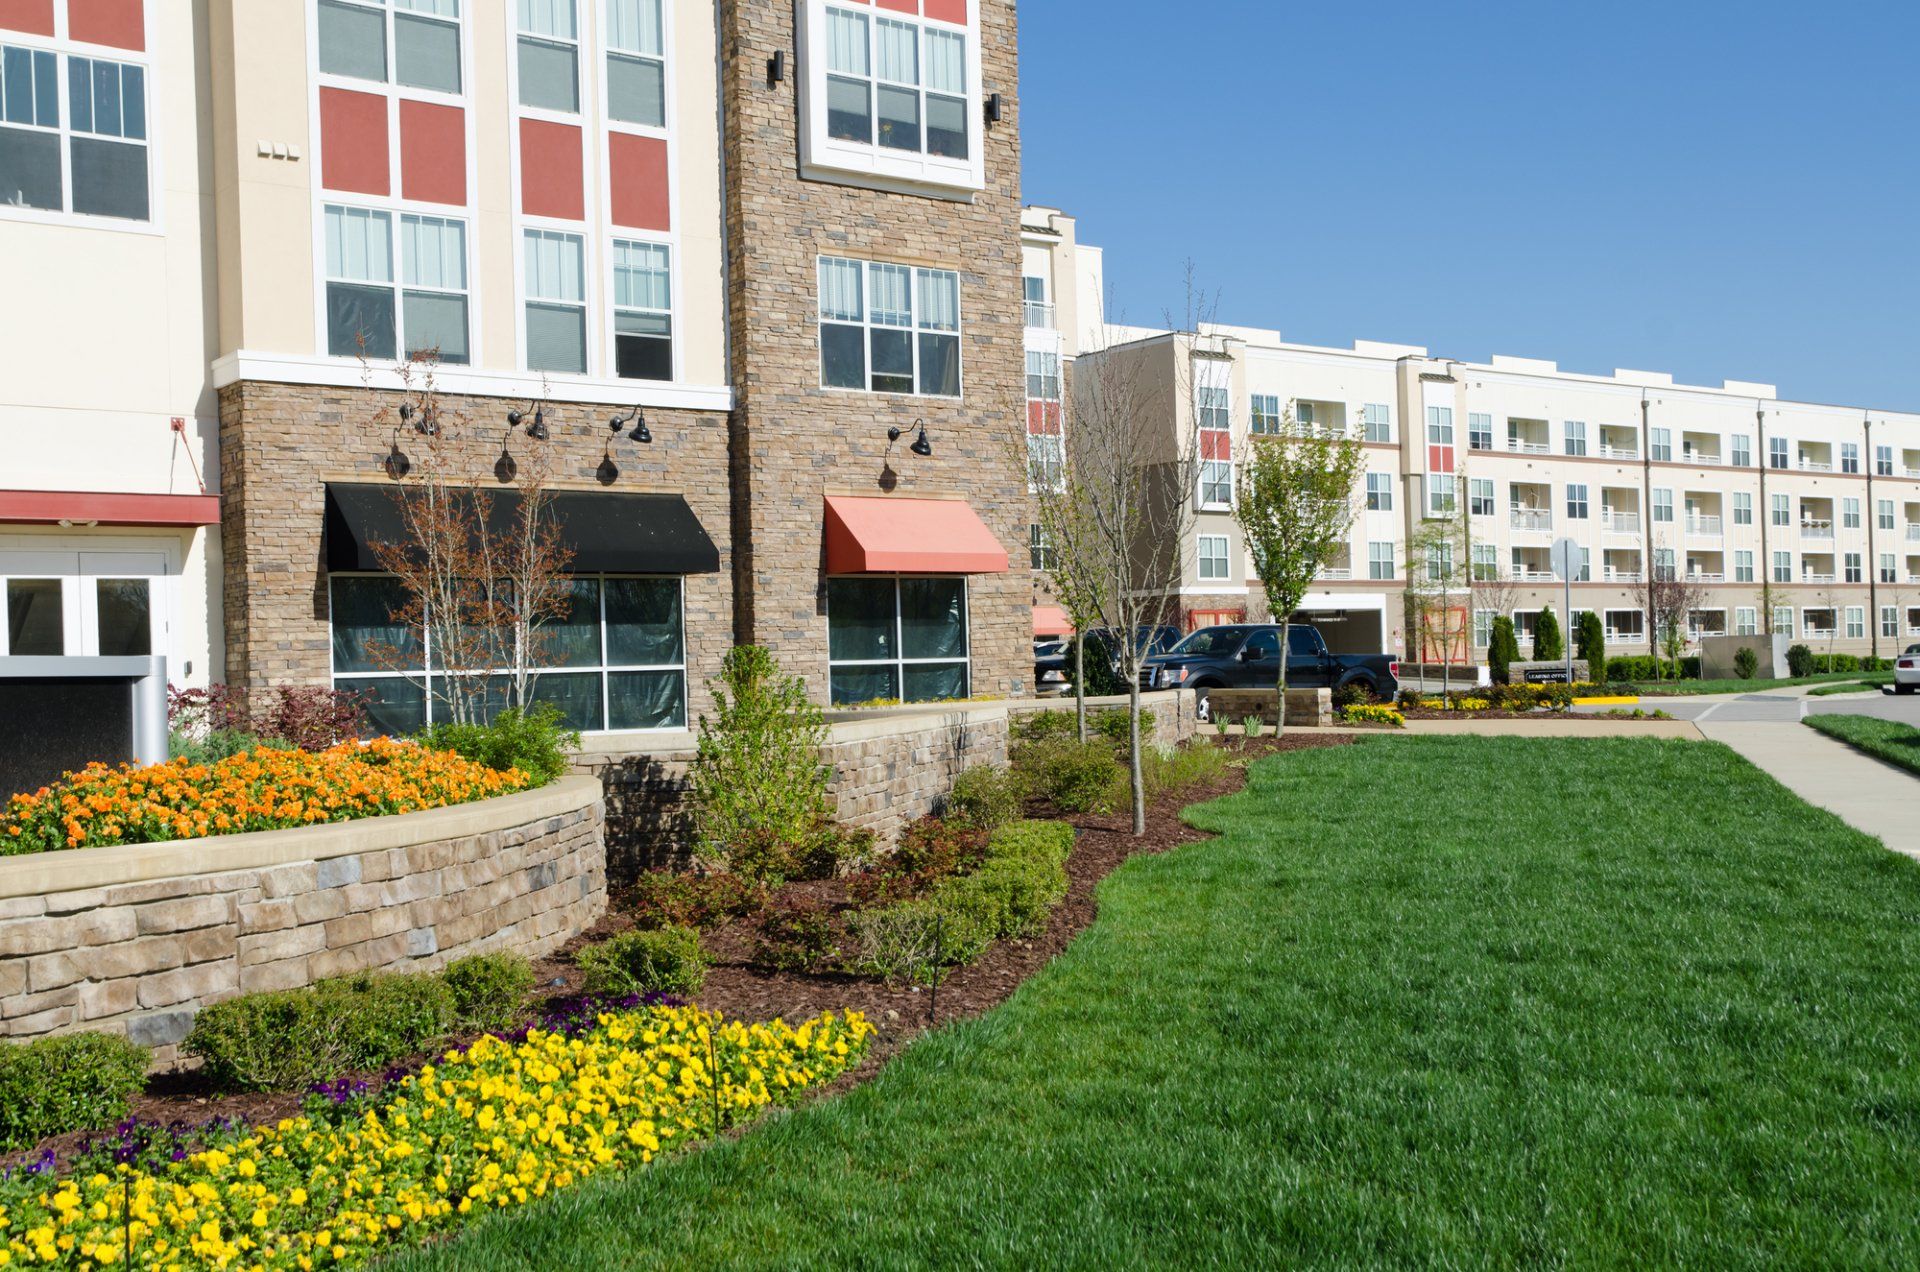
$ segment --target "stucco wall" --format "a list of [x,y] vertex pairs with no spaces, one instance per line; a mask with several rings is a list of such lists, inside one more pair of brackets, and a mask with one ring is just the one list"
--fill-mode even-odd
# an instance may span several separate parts
[[23,1038],[81,1030],[121,1033],[153,1050],[156,1067],[169,1066],[201,1007],[243,993],[294,988],[335,976],[373,970],[434,970],[465,954],[505,949],[544,955],[592,923],[605,908],[604,812],[598,782],[574,776],[537,791],[427,812],[286,831],[18,857],[0,861],[0,1037]]

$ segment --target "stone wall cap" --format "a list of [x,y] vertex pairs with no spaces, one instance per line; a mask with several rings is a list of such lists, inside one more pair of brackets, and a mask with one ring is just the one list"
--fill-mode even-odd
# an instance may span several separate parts
[[592,776],[566,776],[545,787],[447,807],[305,827],[152,843],[53,851],[0,858],[0,899],[33,896],[176,877],[234,872],[361,854],[483,834],[590,808],[603,800],[602,782]]

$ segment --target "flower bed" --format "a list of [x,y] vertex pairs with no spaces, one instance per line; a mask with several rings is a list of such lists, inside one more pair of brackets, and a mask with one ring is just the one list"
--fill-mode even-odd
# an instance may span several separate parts
[[747,1119],[769,1105],[789,1103],[858,1062],[874,1030],[859,1013],[824,1013],[800,1025],[746,1024],[689,1006],[661,1005],[601,1014],[586,1031],[533,1029],[517,1042],[489,1036],[363,1099],[350,1087],[317,1097],[310,1112],[265,1126],[211,1129],[192,1142],[165,1134],[135,1142],[64,1178],[29,1169],[0,1180],[0,1261],[78,1267],[134,1264],[189,1267],[320,1267],[360,1265],[393,1246],[457,1226],[472,1215],[518,1206],[598,1174],[632,1169]]
[[533,781],[518,768],[499,771],[452,753],[382,737],[368,743],[348,742],[317,752],[261,748],[206,765],[181,759],[146,767],[94,765],[38,792],[13,796],[0,817],[0,855],[171,840],[295,827],[417,811],[478,800],[527,789]]

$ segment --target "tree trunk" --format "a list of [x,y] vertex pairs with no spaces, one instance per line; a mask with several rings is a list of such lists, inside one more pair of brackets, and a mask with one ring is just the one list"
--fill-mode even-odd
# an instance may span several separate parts
[[1088,740],[1088,728],[1086,702],[1084,649],[1084,633],[1076,629],[1074,641],[1075,651],[1075,687],[1077,734],[1079,742],[1084,743]]
[[1134,836],[1139,837],[1144,835],[1146,828],[1145,800],[1141,743],[1141,710],[1139,678],[1137,671],[1130,677],[1129,694],[1130,734],[1130,781]]
[[1451,650],[1449,616],[1445,598],[1443,594],[1440,628],[1440,637],[1442,646],[1440,651],[1443,683],[1442,699],[1444,704],[1450,693],[1450,654]]
[[1281,637],[1278,658],[1275,736],[1284,736],[1286,721],[1286,698],[1291,626],[1289,610],[1289,617],[1281,621]]

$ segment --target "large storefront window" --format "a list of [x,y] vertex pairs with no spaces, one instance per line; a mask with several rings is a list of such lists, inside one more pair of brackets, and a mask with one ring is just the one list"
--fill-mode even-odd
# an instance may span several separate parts
[[966,585],[964,579],[947,577],[911,578],[835,578],[828,581],[828,607],[831,702],[840,706],[881,700],[920,702],[968,697],[970,680]]
[[[556,705],[568,725],[583,732],[680,729],[686,726],[685,653],[681,578],[606,575],[573,578],[568,613],[541,626],[538,649],[527,661],[535,669],[534,700]],[[431,704],[422,686],[428,664],[434,661],[414,629],[392,618],[405,600],[399,581],[388,575],[335,574],[330,579],[333,686],[368,694],[374,728],[397,735],[411,734],[446,712],[444,693],[435,692]],[[515,652],[504,650],[489,681],[488,706],[503,707]]]

